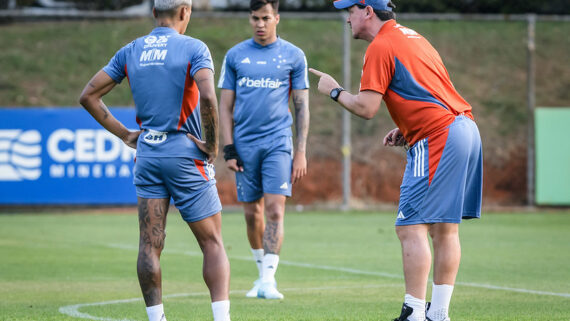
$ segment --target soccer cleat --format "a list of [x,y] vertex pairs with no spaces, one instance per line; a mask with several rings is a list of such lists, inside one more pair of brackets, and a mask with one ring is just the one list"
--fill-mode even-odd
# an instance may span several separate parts
[[250,290],[246,293],[246,297],[249,298],[254,298],[258,297],[258,291],[261,284],[261,279],[256,279],[258,280],[254,281],[254,285],[251,290]]
[[394,321],[408,321],[407,317],[411,315],[413,312],[413,308],[409,306],[404,303],[402,307],[401,313],[399,317],[393,320]]
[[270,299],[283,299],[284,297],[276,288],[276,283],[274,282],[267,282],[261,284],[257,293],[257,297],[259,298]]

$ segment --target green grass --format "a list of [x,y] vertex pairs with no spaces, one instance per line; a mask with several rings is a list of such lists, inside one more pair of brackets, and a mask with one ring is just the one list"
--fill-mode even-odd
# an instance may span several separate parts
[[[232,272],[231,286],[232,320],[390,320],[398,314],[404,293],[399,243],[393,229],[394,215],[385,213],[354,212],[349,214],[333,212],[307,212],[286,214],[286,235],[277,277],[286,298],[280,302],[245,299],[243,295],[256,277],[256,269],[252,261],[245,235],[245,224],[241,214],[234,213],[224,214],[223,233]],[[52,213],[0,215],[0,320],[79,320],[57,312],[60,307],[81,304],[100,303],[96,305],[79,306],[78,311],[105,320],[145,320],[146,316],[136,276],[136,261],[138,236],[137,219],[135,212],[102,214],[98,213]],[[481,220],[464,222],[461,227],[463,257],[451,307],[451,319],[457,320],[570,320],[570,233],[570,212],[550,213],[484,214]],[[208,292],[201,278],[201,259],[197,245],[187,226],[174,209],[170,214],[167,229],[166,249],[162,257],[163,283],[166,313],[169,320],[211,320]],[[562,294],[566,296],[549,295],[504,289],[491,289],[492,286]],[[112,301],[135,299],[121,303]]]

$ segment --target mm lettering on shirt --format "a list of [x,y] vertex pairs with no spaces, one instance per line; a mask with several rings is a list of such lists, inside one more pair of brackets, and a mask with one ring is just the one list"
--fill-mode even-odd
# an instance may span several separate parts
[[139,38],[120,49],[103,69],[118,84],[127,76],[135,104],[137,121],[143,130],[138,141],[137,156],[158,157],[190,157],[203,160],[204,155],[192,141],[186,137],[187,132],[201,140],[201,123],[198,87],[192,78],[199,69],[214,69],[210,53],[206,45],[200,40],[180,34],[173,29],[166,27],[157,27],[149,34]]
[[302,50],[279,37],[276,42],[263,46],[250,39],[244,41],[231,48],[225,56],[218,85],[219,88],[233,90],[235,94],[234,121],[234,141],[241,143],[259,142],[279,136],[291,136],[292,117],[289,108],[289,98],[292,90],[305,89],[309,87],[307,72],[307,64],[305,56]]

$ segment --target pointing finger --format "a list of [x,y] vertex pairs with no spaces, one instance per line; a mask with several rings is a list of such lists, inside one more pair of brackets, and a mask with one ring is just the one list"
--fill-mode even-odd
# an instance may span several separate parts
[[326,74],[322,72],[312,68],[309,68],[309,71],[317,76],[321,77],[322,76]]

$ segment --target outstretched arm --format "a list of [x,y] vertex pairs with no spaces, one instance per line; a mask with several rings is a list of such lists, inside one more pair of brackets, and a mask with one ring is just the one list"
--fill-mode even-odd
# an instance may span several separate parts
[[208,162],[213,163],[218,153],[218,139],[219,135],[218,130],[218,107],[214,84],[214,80],[213,71],[208,68],[204,68],[197,71],[194,75],[194,80],[198,88],[200,95],[200,109],[202,124],[204,131],[204,142],[189,134],[188,137],[193,140],[200,149],[208,155]]
[[307,173],[306,146],[309,128],[309,120],[310,116],[309,107],[309,100],[308,89],[303,89],[299,90],[293,90],[292,93],[293,102],[295,110],[296,143],[295,152],[293,162],[292,175],[291,180],[293,184],[301,180]]
[[136,148],[136,144],[140,131],[130,131],[119,121],[112,115],[102,100],[102,97],[113,89],[116,84],[112,78],[108,74],[101,70],[97,74],[96,73],[83,90],[80,96],[79,102],[94,118],[101,125],[110,132],[121,139],[125,144],[132,148]]
[[[338,98],[338,102],[346,109],[357,116],[367,119],[371,119],[376,113],[380,107],[383,95],[377,92],[368,90],[359,92],[356,96],[346,91],[341,92]],[[337,81],[329,75],[320,71],[310,68],[309,71],[321,78],[320,79],[318,85],[318,89],[322,94],[329,95],[332,89],[340,87]]]

